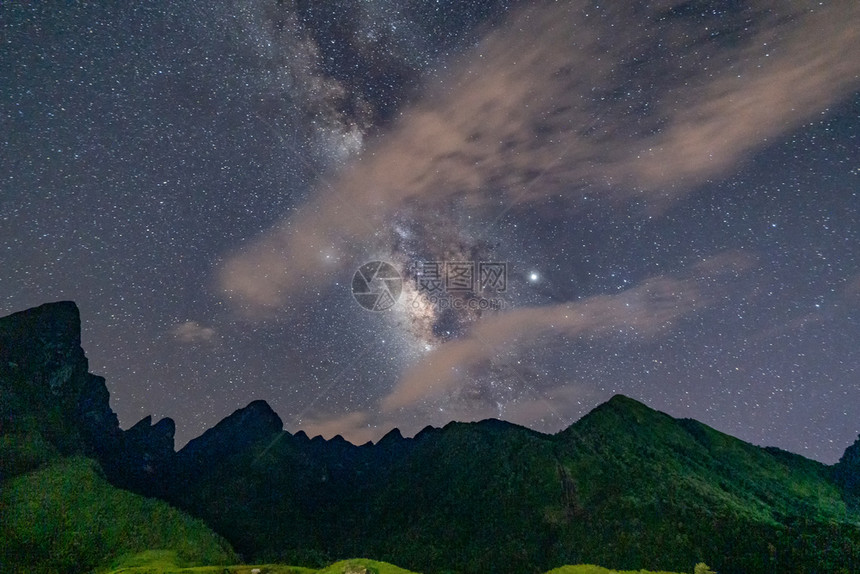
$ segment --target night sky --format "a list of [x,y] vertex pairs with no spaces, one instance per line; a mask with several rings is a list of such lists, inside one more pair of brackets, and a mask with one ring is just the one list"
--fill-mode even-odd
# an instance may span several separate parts
[[[3,315],[58,299],[78,302],[90,371],[106,377],[113,407],[125,429],[146,415],[176,419],[178,447],[250,401],[265,398],[289,429],[364,443],[397,426],[407,436],[428,425],[496,417],[548,432],[557,432],[618,392],[677,417],[690,417],[755,444],[776,446],[832,464],[860,432],[860,2],[527,2],[440,0],[230,1],[217,2],[1,2],[0,10],[0,311]],[[354,289],[398,296],[389,309],[369,311],[352,295]],[[375,277],[373,260],[389,263],[403,280]],[[503,282],[484,282],[479,269],[504,269]]]

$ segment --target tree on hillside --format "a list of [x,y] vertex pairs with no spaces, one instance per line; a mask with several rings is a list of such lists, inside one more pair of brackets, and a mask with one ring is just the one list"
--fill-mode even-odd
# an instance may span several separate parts
[[708,565],[703,562],[699,562],[701,563],[696,564],[694,568],[694,574],[718,574],[711,569]]

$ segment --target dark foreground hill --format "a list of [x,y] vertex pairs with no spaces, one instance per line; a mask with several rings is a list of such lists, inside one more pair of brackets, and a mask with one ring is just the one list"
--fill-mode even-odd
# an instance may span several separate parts
[[106,477],[116,485],[165,500],[199,518],[232,543],[248,562],[274,561],[313,565],[360,554],[426,572],[540,572],[563,564],[596,563],[615,568],[689,571],[702,560],[721,572],[860,572],[860,514],[858,500],[860,441],[848,449],[840,464],[830,467],[781,450],[757,448],[692,420],[677,420],[621,395],[613,398],[564,431],[551,436],[495,420],[426,429],[409,440],[394,430],[375,445],[355,446],[338,437],[329,441],[285,432],[277,415],[262,401],[250,403],[174,454],[172,421],[144,421],[123,432],[110,409],[103,379],[89,374],[80,344],[78,312],[71,302],[48,305],[0,319],[0,463],[5,485],[14,477],[38,468],[55,453],[86,455],[100,460]]

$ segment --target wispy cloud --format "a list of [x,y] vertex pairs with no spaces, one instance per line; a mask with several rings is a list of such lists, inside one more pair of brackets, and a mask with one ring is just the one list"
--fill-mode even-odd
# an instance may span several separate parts
[[[471,421],[487,418],[500,418],[533,428],[554,431],[565,427],[594,405],[600,394],[592,385],[573,379],[540,381],[527,372],[508,380],[518,387],[515,400],[472,400],[461,393],[493,362],[513,362],[549,338],[555,341],[588,340],[592,345],[616,337],[656,340],[669,339],[677,333],[679,321],[727,303],[726,296],[737,281],[742,281],[757,264],[757,258],[745,252],[730,251],[698,261],[679,273],[652,277],[625,291],[614,295],[598,295],[565,304],[523,308],[483,318],[462,338],[440,345],[404,372],[391,391],[380,399],[376,407],[344,414],[305,416],[291,425],[293,431],[302,429],[310,436],[322,435],[327,440],[338,434],[357,445],[377,440],[393,427],[398,427],[408,437],[428,424],[443,425],[451,420]],[[438,404],[445,404],[443,412],[437,409]]]
[[726,64],[711,71],[705,70],[663,103],[661,114],[669,120],[660,133],[643,140],[643,148],[630,168],[632,182],[651,189],[668,184],[700,181],[703,177],[718,176],[770,139],[797,127],[860,86],[860,28],[852,24],[860,15],[860,6],[855,2],[812,3],[802,2],[776,6],[756,24],[761,31],[751,37],[748,43],[725,54]]
[[[503,413],[504,419],[510,422],[538,430],[561,430],[570,424],[596,403],[600,394],[591,386],[575,382],[569,383],[549,388],[541,392],[541,396],[535,396],[530,399],[518,401],[510,405],[506,405]],[[498,412],[493,414],[498,417]]]
[[815,116],[860,85],[860,26],[860,3],[842,2],[751,3],[744,14],[746,31],[727,41],[667,15],[671,2],[632,16],[619,6],[600,13],[584,2],[539,3],[515,13],[428,85],[422,99],[405,110],[391,131],[370,144],[361,158],[330,178],[295,215],[228,257],[218,273],[218,286],[240,309],[264,316],[329,278],[338,264],[352,264],[360,249],[384,228],[386,218],[407,202],[429,204],[458,197],[474,205],[509,205],[561,194],[574,199],[588,183],[624,200],[634,199],[657,211],[707,179],[724,176],[753,151]]
[[209,343],[214,342],[216,335],[216,331],[212,328],[203,326],[195,321],[187,321],[174,326],[171,331],[173,335],[179,342],[192,344]]
[[841,293],[841,298],[849,307],[860,306],[860,274],[857,274],[847,282]]
[[368,413],[361,411],[357,411],[344,415],[327,418],[311,419],[304,420],[299,426],[309,437],[321,436],[327,440],[339,435],[355,444],[362,444],[379,438],[379,431],[376,427],[369,424],[370,417]]
[[673,323],[682,317],[711,305],[717,300],[724,281],[752,265],[752,257],[736,252],[729,252],[700,262],[678,277],[662,275],[648,279],[636,286],[616,295],[597,295],[578,301],[557,305],[523,308],[482,319],[466,337],[440,345],[419,362],[407,370],[391,393],[382,400],[381,407],[386,412],[412,407],[449,393],[470,376],[471,370],[487,363],[496,357],[534,344],[539,337],[549,334],[571,338],[584,337],[598,337],[620,334],[625,336],[648,337],[670,332]]

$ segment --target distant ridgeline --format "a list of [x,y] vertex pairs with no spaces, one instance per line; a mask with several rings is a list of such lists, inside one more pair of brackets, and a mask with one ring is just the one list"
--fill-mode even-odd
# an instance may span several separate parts
[[[355,446],[338,437],[328,441],[285,432],[281,420],[264,401],[253,401],[174,453],[174,423],[167,418],[153,425],[149,416],[124,432],[110,408],[104,378],[90,374],[80,342],[80,318],[73,302],[47,304],[0,320],[0,516],[21,502],[6,493],[26,496],[23,482],[60,465],[71,465],[78,475],[84,471],[86,457],[99,462],[104,477],[116,487],[160,499],[200,519],[231,544],[246,561],[318,565],[346,557],[365,556],[429,574],[442,571],[479,574],[541,572],[564,564],[593,563],[613,568],[690,571],[702,560],[722,574],[766,572],[860,572],[860,440],[847,449],[839,463],[831,467],[778,449],[755,447],[690,419],[675,419],[623,396],[616,396],[564,431],[552,436],[496,420],[429,428],[408,440],[395,429],[374,445]],[[0,523],[0,565],[21,558],[28,550],[19,528],[29,527],[25,517]],[[200,536],[199,551],[234,559],[228,545],[196,523],[170,527],[183,536]],[[166,505],[157,508],[160,519],[177,521]]]

